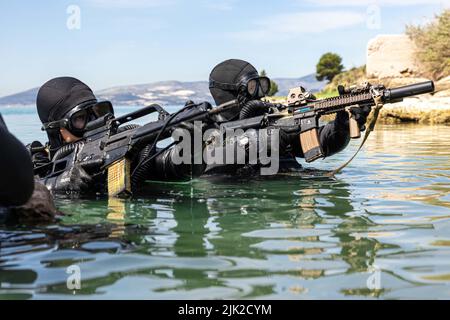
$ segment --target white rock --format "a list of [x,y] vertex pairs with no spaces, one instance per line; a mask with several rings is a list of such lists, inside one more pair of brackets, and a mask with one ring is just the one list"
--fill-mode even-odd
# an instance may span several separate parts
[[395,35],[379,35],[368,42],[367,51],[366,73],[368,78],[408,77],[417,73],[419,69],[414,57],[415,45],[407,35],[401,34]]
[[157,86],[150,89],[153,91],[170,91],[174,90],[174,87],[172,86]]
[[154,99],[155,97],[154,93],[150,92],[148,92],[146,93],[138,96],[144,99]]
[[190,96],[195,94],[195,92],[191,90],[180,90],[170,93],[175,96]]

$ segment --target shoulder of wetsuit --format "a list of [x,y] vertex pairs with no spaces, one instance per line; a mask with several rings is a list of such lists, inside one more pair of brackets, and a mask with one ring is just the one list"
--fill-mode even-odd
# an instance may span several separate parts
[[7,127],[5,122],[0,112],[0,129],[7,130]]
[[0,165],[2,177],[0,180],[0,204],[4,206],[11,206],[20,205],[26,202],[32,194],[34,187],[34,183],[33,168],[29,154],[24,145],[13,135],[9,132],[6,127],[0,127],[0,144],[1,148]]

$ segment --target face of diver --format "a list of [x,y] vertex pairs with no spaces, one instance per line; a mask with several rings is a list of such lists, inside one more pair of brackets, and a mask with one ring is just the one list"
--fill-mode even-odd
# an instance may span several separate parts
[[247,80],[245,76],[240,82],[239,85],[239,93],[237,97],[239,101],[246,102],[252,100],[259,99],[265,97],[269,93],[270,89],[270,79],[267,77],[251,76],[250,74],[251,78]]
[[50,122],[43,125],[44,130],[51,129],[59,129],[59,130],[65,142],[73,142],[75,139],[78,140],[84,135],[88,123],[108,114],[114,114],[112,104],[108,101],[98,102],[94,100],[76,106],[64,115],[61,120]]
[[64,128],[60,128],[59,132],[60,132],[62,139],[65,143],[72,143],[81,140],[81,137],[78,137],[72,134],[71,132]]

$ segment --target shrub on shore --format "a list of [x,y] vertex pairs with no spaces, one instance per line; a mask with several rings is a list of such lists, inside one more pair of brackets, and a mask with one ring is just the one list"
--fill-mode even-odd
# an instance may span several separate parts
[[408,25],[406,28],[406,34],[415,42],[417,49],[416,55],[419,62],[423,69],[423,75],[432,79],[437,80],[449,75],[450,75],[450,9],[446,9],[431,22],[423,26]]

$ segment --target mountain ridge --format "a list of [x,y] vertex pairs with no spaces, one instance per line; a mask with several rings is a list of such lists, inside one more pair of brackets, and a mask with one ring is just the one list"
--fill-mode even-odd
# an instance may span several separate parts
[[[116,105],[145,105],[151,103],[157,103],[165,105],[179,105],[183,104],[188,100],[214,102],[209,92],[208,81],[185,81],[169,80],[143,84],[121,85],[112,87],[96,91],[95,93],[99,100],[109,100]],[[325,81],[317,81],[314,74],[310,74],[299,78],[277,78],[273,79],[277,84],[279,88],[277,95],[286,96],[289,89],[300,85],[314,92],[322,90],[325,85]],[[18,93],[2,97],[0,97],[0,105],[34,105],[39,88],[33,88]]]

